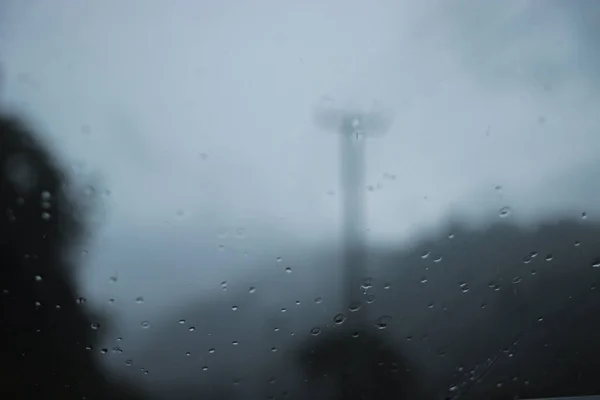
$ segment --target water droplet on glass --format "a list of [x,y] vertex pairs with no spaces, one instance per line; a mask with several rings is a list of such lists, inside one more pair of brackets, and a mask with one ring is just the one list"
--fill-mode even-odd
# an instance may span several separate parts
[[423,259],[427,259],[429,257],[430,253],[428,251],[424,251],[421,255],[422,260]]
[[135,300],[136,303],[139,304],[143,303],[144,302],[144,298],[142,297],[137,297]]
[[36,275],[35,277],[35,281],[38,282],[42,281],[42,277],[40,275]]
[[581,215],[581,219],[585,219],[587,218],[587,214],[586,212],[582,212]]
[[295,303],[298,307],[301,303],[301,302],[297,300],[296,302],[295,300]]
[[276,263],[277,262],[279,263],[283,261],[283,258],[281,257],[277,257],[276,259]]
[[338,313],[334,318],[334,323],[340,325],[338,324],[342,324],[346,319],[345,315],[341,313]]
[[317,297],[314,299],[315,303],[319,304],[322,303],[322,299],[321,297]]
[[361,309],[359,308],[361,307],[359,303],[351,303],[348,308],[350,312],[355,312]]
[[117,277],[115,276],[113,276],[109,278],[109,281],[112,283],[116,283],[117,281]]
[[93,323],[89,326],[91,326],[91,329],[95,330],[99,329],[100,325],[97,323]]
[[221,285],[222,290],[226,290],[227,288],[227,281],[223,281],[222,280]]
[[384,316],[378,317],[375,322],[375,327],[380,330],[385,329],[387,328],[390,323],[393,317],[385,315]]
[[251,286],[249,289],[249,293],[255,293],[256,289],[255,287]]
[[76,304],[85,304],[86,300],[84,297],[78,297],[80,298],[76,299]]
[[150,327],[150,322],[148,321],[143,321],[141,324],[142,328],[146,329]]
[[526,255],[523,259],[523,263],[527,264],[532,263],[530,262],[534,259],[533,258],[531,254]]
[[515,284],[517,284],[521,282],[522,278],[519,276],[515,276],[512,281]]
[[271,350],[271,352],[276,352],[279,350],[275,347],[272,347]]
[[292,272],[292,269],[289,267],[288,266],[285,270],[287,274],[288,272],[288,274]]
[[216,348],[211,348],[207,351],[211,354],[214,354],[216,350],[214,349]]
[[232,345],[235,346],[236,346],[240,343],[237,341],[232,341]]
[[443,258],[442,257],[441,255],[437,257],[433,260],[436,264],[437,263],[441,262]]
[[191,332],[194,332],[196,328],[193,326],[192,326],[187,329]]
[[600,259],[596,259],[592,261],[592,267],[595,268],[600,268]]
[[547,262],[548,260],[548,262],[553,260],[553,256],[552,254],[548,254],[545,259]]
[[427,277],[422,277],[420,280],[421,283],[427,283],[428,281]]
[[389,290],[391,288],[391,284],[386,282],[384,285],[384,289],[387,290]]
[[185,322],[185,319],[181,319],[177,322],[180,324],[185,324],[186,320]]
[[129,359],[125,361],[125,365],[127,366],[131,366],[133,364],[133,360]]
[[238,310],[238,306],[235,305],[231,307],[232,311],[237,311]]
[[320,328],[316,327],[315,327],[311,329],[311,335],[316,336],[320,334],[321,332]]
[[511,213],[511,209],[508,207],[504,207],[499,210],[499,215],[501,218],[505,218],[509,216]]
[[366,302],[367,304],[371,304],[374,303],[375,299],[376,299],[375,295],[371,294],[367,294],[369,295],[366,295]]
[[44,220],[48,221],[51,217],[50,213],[46,212],[42,212],[41,217]]
[[287,311],[287,309],[285,308],[281,308],[280,312],[281,311],[283,313]]
[[579,247],[581,244],[581,242],[579,241],[575,241],[574,244],[575,247]]
[[207,371],[208,370],[208,366],[203,366],[202,369],[202,371]]

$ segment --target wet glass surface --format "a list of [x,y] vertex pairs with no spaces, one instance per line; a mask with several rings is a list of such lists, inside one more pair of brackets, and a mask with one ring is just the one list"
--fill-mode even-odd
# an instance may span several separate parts
[[0,398],[131,399],[524,399],[600,394],[600,319],[600,207],[598,94],[600,3],[582,1],[328,2],[236,1],[227,3],[179,1],[26,2],[6,0],[0,4],[0,292]]

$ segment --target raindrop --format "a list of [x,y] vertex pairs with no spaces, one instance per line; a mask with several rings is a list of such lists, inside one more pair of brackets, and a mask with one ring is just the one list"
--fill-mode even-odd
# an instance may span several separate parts
[[40,195],[42,201],[49,201],[52,197],[51,193],[48,191],[42,191]]
[[511,213],[511,209],[508,207],[504,207],[499,210],[499,215],[501,218],[505,218],[509,216]]
[[370,294],[366,296],[366,302],[367,304],[371,304],[374,303],[375,299],[375,295],[371,294]]
[[384,289],[387,290],[389,290],[391,288],[391,284],[386,282],[384,285]]
[[48,221],[51,217],[50,213],[46,212],[42,212],[41,217],[44,220]]
[[249,293],[251,294],[255,293],[256,289],[255,287],[251,286],[249,289]]
[[516,284],[520,283],[522,279],[520,276],[515,276],[512,280],[513,283]]
[[281,263],[283,260],[283,258],[281,257],[277,257],[276,260],[276,262]]
[[430,253],[431,252],[425,251],[421,254],[421,258],[423,259],[427,259],[429,257]]
[[232,345],[235,346],[236,346],[240,343],[237,341],[232,341]]
[[180,324],[185,324],[186,320],[185,322],[185,319],[181,319],[177,322]]
[[125,365],[127,366],[131,366],[133,364],[133,360],[129,359],[125,361]]
[[295,300],[295,303],[298,307],[301,303],[301,302],[297,300],[296,302]]
[[348,308],[350,312],[355,312],[359,310],[360,308],[360,304],[358,303],[352,303]]
[[582,212],[581,215],[581,219],[585,219],[587,218],[587,214],[586,212]]
[[581,244],[581,242],[579,241],[575,241],[574,244],[575,247],[579,247]]
[[35,281],[38,282],[42,281],[42,277],[40,275],[36,275],[35,277]]
[[287,272],[285,273],[289,273],[288,274],[292,272],[292,269],[290,267],[286,267],[285,271]]
[[385,329],[387,328],[392,319],[392,317],[390,316],[384,315],[386,316],[382,316],[376,319],[375,324],[376,328],[380,330]]
[[441,255],[437,257],[433,260],[435,263],[438,263],[442,261],[442,257]]
[[553,260],[553,256],[552,254],[548,254],[545,259],[547,262],[548,260],[548,262]]
[[117,277],[115,276],[113,276],[109,278],[109,281],[112,283],[116,283],[117,281]]
[[434,303],[430,303],[427,305],[429,306],[427,307],[431,309],[434,308]]
[[345,315],[341,313],[338,313],[334,318],[334,320],[335,324],[339,325],[343,323],[346,319]]
[[283,313],[287,311],[287,309],[285,308],[281,308],[280,312],[281,311]]
[[238,306],[235,305],[231,307],[232,311],[237,311],[238,310]]
[[315,327],[311,329],[311,335],[316,336],[320,334],[321,332],[320,328],[316,327]]
[[194,332],[196,328],[193,326],[192,326],[187,329],[191,332]]
[[211,354],[214,354],[216,350],[214,349],[216,348],[211,348],[207,351]]
[[322,303],[323,300],[322,297],[317,297],[314,299],[315,303],[319,304]]
[[531,272],[531,275],[536,275],[537,271],[535,270],[531,270],[530,274]]
[[208,370],[208,366],[203,366],[202,369],[202,371],[207,371]]
[[144,302],[144,298],[142,297],[137,297],[135,300],[136,303],[138,304],[142,304]]
[[222,280],[221,285],[222,290],[226,290],[227,288],[227,281],[223,281]]
[[101,354],[105,354],[109,351],[108,350],[107,348],[103,348],[100,350]]
[[89,326],[91,326],[91,329],[95,330],[99,329],[100,325],[97,323],[93,323]]
[[142,328],[146,329],[150,327],[150,322],[148,321],[143,321],[141,324]]
[[523,259],[523,263],[527,264],[531,263],[532,259],[533,261],[533,256],[530,254],[526,255]]
[[448,236],[449,239],[452,239],[456,236],[452,233],[450,233]]
[[422,283],[427,283],[428,281],[427,277],[422,277],[420,281]]
[[272,347],[271,350],[271,352],[276,352],[279,350],[275,347]]
[[600,259],[596,259],[592,261],[592,267],[595,268],[600,268]]
[[372,288],[372,278],[365,278],[362,284],[361,283],[361,288],[365,290]]

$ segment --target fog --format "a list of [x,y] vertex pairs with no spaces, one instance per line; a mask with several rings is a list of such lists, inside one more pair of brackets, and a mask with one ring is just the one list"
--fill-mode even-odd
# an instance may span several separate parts
[[[476,1],[360,1],[297,2],[272,0],[215,2],[136,0],[26,2],[6,0],[0,6],[1,103],[31,118],[82,182],[90,182],[99,201],[92,240],[82,252],[81,293],[92,307],[101,309],[115,319],[118,332],[140,332],[142,322],[171,318],[182,304],[223,295],[223,281],[240,292],[252,286],[271,288],[261,301],[265,304],[292,297],[308,301],[320,296],[336,298],[336,269],[324,267],[323,259],[336,258],[340,225],[339,137],[314,124],[314,109],[325,98],[333,99],[337,107],[367,109],[377,102],[393,122],[386,134],[367,139],[366,204],[369,243],[376,248],[410,246],[422,235],[445,231],[457,219],[478,229],[498,221],[501,208],[510,208],[509,219],[517,225],[532,226],[546,219],[587,217],[599,221],[597,179],[598,116],[597,73],[600,58],[594,46],[598,28],[593,25],[600,6],[590,2]],[[295,290],[271,289],[283,280]]]

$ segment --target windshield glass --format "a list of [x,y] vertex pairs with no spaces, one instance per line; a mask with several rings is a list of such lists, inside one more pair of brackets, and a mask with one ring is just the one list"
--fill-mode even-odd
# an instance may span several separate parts
[[115,0],[89,2],[4,0],[0,5],[1,233],[0,329],[3,341],[0,399],[50,395],[63,398],[210,399],[424,399],[539,398],[600,394],[600,319],[600,179],[598,97],[600,3],[588,1],[316,1],[300,2],[267,0],[218,2]]

